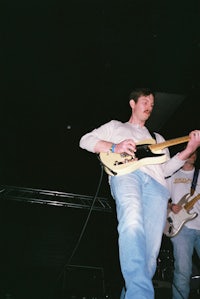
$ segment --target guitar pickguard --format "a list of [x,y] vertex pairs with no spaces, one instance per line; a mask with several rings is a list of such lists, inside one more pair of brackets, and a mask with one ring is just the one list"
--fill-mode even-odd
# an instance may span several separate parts
[[147,144],[143,145],[137,145],[137,150],[134,154],[133,156],[125,154],[126,153],[118,154],[109,152],[107,153],[100,153],[100,159],[103,164],[105,167],[105,171],[110,175],[119,175],[126,174],[139,168],[144,165],[157,164],[162,163],[166,161],[166,155],[161,152],[155,153],[150,150]]

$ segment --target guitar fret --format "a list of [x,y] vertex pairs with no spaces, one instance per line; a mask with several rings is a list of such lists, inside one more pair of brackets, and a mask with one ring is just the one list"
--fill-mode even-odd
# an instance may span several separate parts
[[187,142],[189,141],[189,136],[186,136],[182,137],[173,139],[160,143],[149,145],[149,148],[152,150],[160,150],[165,148],[171,146]]
[[187,211],[191,209],[196,202],[200,199],[200,194],[199,194],[191,200],[185,204],[184,208],[186,209],[184,210],[188,210]]

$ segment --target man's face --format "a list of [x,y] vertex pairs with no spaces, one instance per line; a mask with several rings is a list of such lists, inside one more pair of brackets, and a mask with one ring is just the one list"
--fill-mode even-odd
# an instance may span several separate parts
[[154,96],[151,94],[147,96],[140,96],[138,99],[137,103],[136,103],[134,108],[134,112],[141,120],[146,121],[150,116],[152,112],[154,104]]

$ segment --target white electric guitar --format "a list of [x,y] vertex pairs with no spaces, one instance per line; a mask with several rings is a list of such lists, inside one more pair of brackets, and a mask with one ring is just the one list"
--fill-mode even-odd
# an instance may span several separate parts
[[177,235],[180,231],[184,224],[189,221],[192,220],[198,216],[198,213],[194,212],[195,213],[189,213],[189,212],[197,201],[200,199],[200,194],[199,194],[193,198],[194,199],[189,200],[191,197],[190,193],[184,195],[178,203],[178,205],[182,206],[182,208],[177,214],[173,213],[171,210],[168,210],[166,225],[164,230],[164,234],[168,237],[173,237]]
[[120,154],[108,152],[100,152],[99,157],[103,165],[106,172],[111,176],[127,174],[145,165],[154,164],[159,164],[165,162],[167,159],[166,155],[160,150],[170,146],[182,143],[189,141],[189,136],[185,136],[178,138],[173,139],[160,143],[158,143],[153,139],[146,140],[137,144],[136,147],[136,152],[132,155],[128,155],[125,153]]

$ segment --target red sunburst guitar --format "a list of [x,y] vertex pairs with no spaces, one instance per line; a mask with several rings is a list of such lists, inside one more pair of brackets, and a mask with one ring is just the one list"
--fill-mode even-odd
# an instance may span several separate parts
[[200,199],[200,194],[191,199],[191,196],[189,192],[188,194],[184,195],[178,203],[178,205],[182,205],[182,209],[176,214],[169,210],[168,211],[167,219],[166,224],[164,231],[164,234],[168,237],[173,237],[177,235],[180,231],[184,224],[189,221],[192,220],[198,216],[198,213],[194,212],[195,213],[189,213],[189,212],[197,201]]
[[158,143],[153,139],[146,140],[137,144],[136,151],[133,156],[124,153],[120,154],[109,152],[100,152],[99,157],[103,165],[106,172],[111,176],[127,174],[145,165],[156,164],[164,163],[167,159],[166,155],[162,151],[162,149],[175,145],[189,141],[189,136],[186,136],[178,138],[173,139],[160,143]]

